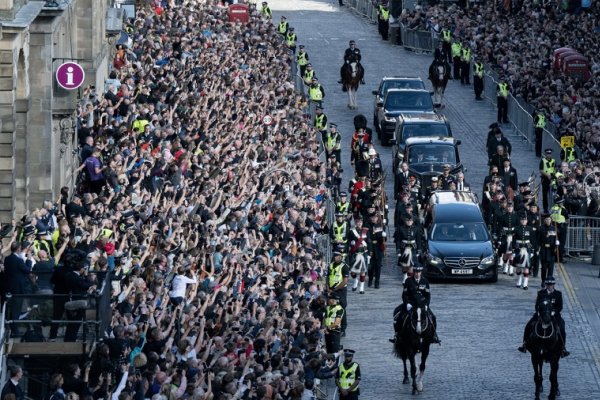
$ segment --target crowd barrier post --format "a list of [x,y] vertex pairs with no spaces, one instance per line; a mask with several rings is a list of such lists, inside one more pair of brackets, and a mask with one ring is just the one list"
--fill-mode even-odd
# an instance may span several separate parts
[[567,239],[565,245],[565,250],[568,255],[573,255],[578,256],[582,253],[591,255],[596,244],[600,243],[600,218],[577,216],[571,216],[569,219],[569,224],[567,234]]

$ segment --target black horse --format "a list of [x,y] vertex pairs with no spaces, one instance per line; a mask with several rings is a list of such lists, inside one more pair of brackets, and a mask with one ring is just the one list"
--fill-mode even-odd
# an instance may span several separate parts
[[550,363],[550,378],[551,387],[548,400],[555,400],[557,396],[560,396],[558,381],[559,362],[562,349],[562,340],[560,337],[560,331],[558,323],[552,317],[552,306],[550,302],[544,300],[538,308],[537,317],[537,321],[529,322],[534,324],[531,334],[527,341],[527,349],[531,354],[531,360],[534,371],[534,381],[536,386],[535,395],[536,400],[540,400],[540,394],[543,390],[542,382],[543,378],[542,372],[544,362]]
[[[423,391],[423,377],[426,366],[426,361],[430,350],[430,346],[433,342],[434,334],[436,329],[424,303],[422,296],[418,296],[415,306],[404,316],[396,318],[394,325],[395,334],[396,339],[394,345],[394,354],[403,361],[404,373],[403,384],[409,384],[407,365],[407,359],[410,363],[410,375],[412,379],[412,394],[414,395]],[[421,353],[418,378],[416,372],[416,356]]]

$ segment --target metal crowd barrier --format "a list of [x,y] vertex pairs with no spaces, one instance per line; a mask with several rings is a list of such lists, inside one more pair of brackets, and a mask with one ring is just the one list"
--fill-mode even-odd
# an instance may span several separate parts
[[594,245],[600,243],[600,218],[575,216],[571,216],[569,219],[569,223],[565,248],[568,255],[573,255],[577,256],[582,253],[591,254],[593,250]]
[[438,46],[438,39],[433,36],[432,32],[409,29],[404,25],[400,23],[400,32],[402,45],[405,49],[416,52],[432,53]]

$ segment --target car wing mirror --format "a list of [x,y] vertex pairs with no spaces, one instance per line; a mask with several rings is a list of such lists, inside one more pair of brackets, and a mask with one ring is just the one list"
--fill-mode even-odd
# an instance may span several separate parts
[[378,91],[377,90],[373,90],[372,93],[374,95],[378,95]]
[[378,101],[380,102],[377,102],[377,107],[383,107],[384,103],[382,101]]

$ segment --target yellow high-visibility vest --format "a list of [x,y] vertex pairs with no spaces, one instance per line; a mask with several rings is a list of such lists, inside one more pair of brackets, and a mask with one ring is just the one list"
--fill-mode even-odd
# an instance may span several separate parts
[[314,74],[314,70],[307,70],[309,69],[305,70],[304,79],[305,83],[308,85],[310,85],[312,81]]
[[386,10],[381,4],[379,7],[379,10],[381,17],[382,20],[387,21],[389,18],[389,10]]
[[555,171],[555,160],[553,159],[548,160],[545,158],[543,158],[542,161],[543,166],[542,171],[543,172],[550,175],[553,175]]
[[445,29],[443,30],[442,31],[442,38],[444,42],[450,42],[451,40],[451,32],[449,30]]
[[321,115],[315,115],[315,128],[319,130],[321,130],[325,129],[325,120],[324,122],[325,115],[323,114],[319,114]]
[[509,94],[508,88],[508,84],[507,84],[503,82],[501,83],[499,83],[499,85],[498,96],[502,97],[507,98]]
[[468,48],[463,48],[462,50],[462,54],[461,59],[465,62],[470,62],[471,54],[471,50]]
[[540,113],[537,114],[538,119],[536,123],[536,128],[544,128],[546,124],[546,120],[544,115]]
[[565,158],[566,159],[562,160],[568,162],[575,161],[575,152],[574,148],[570,147],[568,147],[564,149]]
[[350,205],[348,202],[344,203],[338,202],[337,205],[337,211],[340,213],[347,213]]
[[284,21],[279,23],[278,28],[279,33],[284,34],[287,32],[287,25],[288,25],[287,21]]
[[558,224],[567,222],[566,221],[566,219],[562,213],[563,206],[561,205],[556,204],[552,206],[551,211],[551,215],[552,221]]
[[308,62],[306,55],[307,56],[306,52],[302,51],[298,53],[297,58],[297,63],[299,66],[303,66],[307,64]]
[[328,287],[333,288],[340,284],[343,280],[343,276],[342,271],[343,263],[341,263],[337,265],[336,264],[332,262],[329,267],[328,283]]
[[311,100],[314,101],[320,101],[324,98],[323,97],[321,90],[320,85],[316,85],[318,86],[314,86],[309,89],[309,95]]
[[[348,390],[355,382],[356,378],[356,371],[358,367],[358,363],[353,362],[351,366],[348,368],[346,368],[343,362],[339,367],[339,371],[340,375],[339,380],[340,388],[344,390]],[[352,391],[356,391],[358,389],[358,385],[357,387]]]
[[335,323],[337,313],[338,313],[341,308],[343,311],[343,308],[341,305],[338,304],[334,306],[327,306],[325,319],[324,321],[325,327],[329,328],[330,327]]
[[346,224],[345,222],[340,225],[338,225],[337,221],[335,221],[333,226],[334,232],[334,240],[338,242],[341,242],[346,240]]
[[292,47],[295,46],[296,38],[296,34],[294,33],[288,33],[286,37],[286,39],[288,47]]
[[474,67],[475,71],[475,75],[480,78],[482,78],[484,73],[484,67],[483,63],[475,63]]
[[457,42],[454,42],[451,47],[452,56],[455,57],[460,57],[462,51],[462,47],[461,43]]

